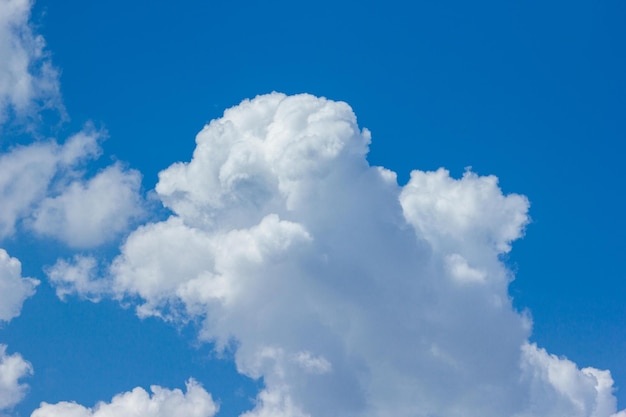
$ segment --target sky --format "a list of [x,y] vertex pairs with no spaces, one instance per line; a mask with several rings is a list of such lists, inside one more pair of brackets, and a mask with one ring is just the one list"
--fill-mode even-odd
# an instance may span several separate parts
[[124,1],[109,2],[0,0],[0,417],[190,416],[195,417],[467,417],[626,417],[626,313],[623,259],[626,203],[621,166],[626,136],[626,5],[620,1],[482,2],[320,1],[316,2]]

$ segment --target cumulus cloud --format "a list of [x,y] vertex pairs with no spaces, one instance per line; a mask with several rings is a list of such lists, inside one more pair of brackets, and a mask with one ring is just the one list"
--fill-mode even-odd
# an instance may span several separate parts
[[19,382],[23,377],[32,374],[32,366],[18,354],[7,355],[6,350],[6,345],[0,344],[0,412],[9,409],[21,401],[26,394],[27,386]]
[[92,158],[100,152],[98,141],[100,135],[96,132],[82,132],[71,137],[62,146],[53,141],[33,143],[27,146],[18,146],[0,156],[0,198],[3,202],[3,208],[0,212],[0,239],[14,234],[15,225],[18,220],[30,214],[36,204],[46,197],[53,179],[61,173],[66,172],[79,163],[87,159]]
[[0,248],[0,322],[7,321],[19,316],[24,300],[34,294],[35,288],[40,282],[31,278],[23,278],[21,275],[21,264],[19,260],[9,256],[5,250]]
[[172,390],[156,386],[151,386],[152,396],[142,388],[138,387],[130,391],[115,396],[110,403],[100,402],[93,408],[88,408],[73,402],[63,402],[55,404],[42,403],[40,407],[32,413],[30,417],[133,417],[137,416],[146,417],[170,417],[174,416],[197,417],[211,417],[215,415],[218,409],[210,394],[205,391],[200,384],[192,379],[187,382],[185,394],[179,389]]
[[[217,350],[236,345],[235,359],[239,371],[253,378],[263,378],[265,385],[248,417],[305,416],[418,417],[479,415],[486,417],[607,417],[617,414],[610,372],[578,367],[570,361],[549,354],[528,342],[532,327],[529,318],[513,308],[507,287],[514,276],[500,260],[527,225],[529,203],[524,196],[502,193],[495,176],[481,176],[469,171],[458,180],[442,169],[434,172],[414,171],[407,185],[400,186],[393,171],[369,165],[366,159],[371,133],[359,127],[349,105],[307,95],[287,96],[275,93],[242,102],[208,125],[196,137],[197,146],[190,162],[177,163],[160,173],[156,192],[173,215],[165,221],[143,225],[130,235],[99,285],[116,299],[137,301],[137,313],[172,320],[203,319],[201,338],[215,343]],[[76,286],[70,291],[89,292],[94,286]]]
[[29,21],[33,0],[0,0],[0,126],[11,114],[19,118],[36,116],[38,110],[45,108],[56,108],[62,111],[61,100],[59,90],[59,73],[51,63],[45,49],[45,39],[34,32]]
[[107,289],[106,282],[97,279],[98,269],[98,262],[94,257],[81,255],[75,255],[71,262],[60,259],[52,266],[44,269],[51,284],[55,287],[57,296],[64,301],[68,295],[77,294],[84,298],[94,301],[99,301],[103,292]]
[[71,137],[62,144],[53,141],[37,142],[24,146],[17,146],[0,156],[0,198],[3,202],[3,209],[0,213],[0,240],[15,233],[17,223],[23,220],[28,228],[40,235],[53,237],[75,248],[91,248],[111,240],[128,229],[131,221],[139,217],[143,212],[140,190],[141,176],[137,171],[125,168],[120,164],[113,164],[90,179],[84,179],[80,168],[88,161],[98,157],[102,151],[99,144],[103,134],[89,127]]
[[34,213],[32,227],[39,234],[55,237],[72,247],[79,248],[87,248],[96,246],[111,240],[127,229],[131,220],[139,217],[142,213],[142,203],[140,194],[141,176],[137,170],[124,170],[118,163],[107,168],[88,181],[76,181],[71,183],[60,195],[44,199]]
[[587,416],[595,417],[612,415],[618,417],[626,414],[626,410],[613,415],[616,409],[616,400],[613,394],[613,380],[609,372],[589,367],[581,370],[572,361],[549,354],[543,349],[537,348],[536,344],[525,344],[522,349],[524,359],[522,363],[523,379],[533,381],[530,393],[530,401],[542,404],[545,415],[554,415],[558,412],[562,415]]

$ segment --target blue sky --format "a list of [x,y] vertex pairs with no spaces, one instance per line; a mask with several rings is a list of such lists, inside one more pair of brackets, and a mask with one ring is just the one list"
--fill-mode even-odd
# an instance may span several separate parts
[[[253,416],[340,415],[464,415],[445,403],[456,403],[468,414],[617,416],[626,405],[624,240],[623,155],[626,105],[625,6],[623,2],[397,2],[187,2],[183,5],[163,1],[107,2],[0,0],[0,152],[0,248],[22,265],[20,275],[41,281],[35,289],[0,298],[13,311],[0,316],[0,345],[30,363],[34,373],[18,380],[29,387],[24,393],[0,386],[0,413],[28,417],[43,402],[74,401],[87,407],[138,387],[181,388],[192,377],[221,405],[217,416],[235,416],[254,408]],[[618,408],[590,411],[601,402],[587,392],[585,367],[611,370]],[[309,98],[266,96],[225,116],[240,134],[233,137],[206,129],[193,141],[204,126],[244,100],[275,91]],[[484,387],[503,386],[511,408],[489,409],[471,396],[471,380]],[[424,319],[419,298],[403,300],[404,285],[437,298],[434,322]],[[357,126],[337,100],[347,104],[372,137],[364,169],[367,133],[345,134],[337,122]],[[254,146],[238,144],[271,127],[253,112],[274,112],[275,135]],[[39,162],[20,169],[18,151],[41,145]],[[323,119],[320,125],[300,125],[288,117],[310,113]],[[196,238],[205,243],[215,268],[194,255]],[[328,396],[318,378],[331,378],[343,400]],[[371,165],[397,172],[397,186],[389,183]],[[438,376],[428,389],[409,371]],[[578,368],[561,378],[545,376],[574,362]],[[36,169],[32,182],[24,181],[16,193],[8,185]],[[252,240],[260,263],[247,267],[253,253],[240,254]],[[475,307],[506,296],[502,310]],[[444,364],[439,368],[420,353],[422,344]],[[512,353],[483,363],[490,348]],[[196,273],[196,289],[188,280],[176,287],[169,282]],[[19,90],[16,78],[28,74],[31,90]],[[55,417],[60,410],[51,406],[32,417]],[[374,360],[385,341],[392,359]],[[529,347],[520,359],[516,349],[498,339]],[[160,264],[159,280],[144,271]],[[518,369],[520,360],[534,370],[527,375]],[[347,323],[335,323],[336,312],[345,312]],[[208,179],[220,167],[219,187]],[[461,330],[470,323],[482,323],[469,334]],[[267,158],[272,169],[249,161]],[[157,263],[138,248],[152,248]],[[390,229],[386,217],[405,223]],[[285,275],[294,279],[278,283],[271,277]],[[9,65],[25,55],[27,66]],[[321,335],[315,342],[298,332]],[[451,387],[445,390],[435,382],[439,377]],[[212,301],[193,297],[208,292]],[[385,377],[388,392],[376,382]],[[218,159],[224,151],[233,163]],[[534,399],[533,389],[547,393]],[[197,416],[213,415],[209,407]]]

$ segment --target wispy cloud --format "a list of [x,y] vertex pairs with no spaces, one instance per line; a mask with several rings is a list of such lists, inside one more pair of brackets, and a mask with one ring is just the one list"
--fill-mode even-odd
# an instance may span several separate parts
[[46,108],[52,108],[64,113],[60,92],[59,77],[59,72],[52,64],[45,47],[45,41],[43,37],[35,33],[30,22],[30,16],[32,4],[32,0],[0,0],[0,126],[9,118],[14,117],[23,121],[30,119],[36,119],[40,110]]

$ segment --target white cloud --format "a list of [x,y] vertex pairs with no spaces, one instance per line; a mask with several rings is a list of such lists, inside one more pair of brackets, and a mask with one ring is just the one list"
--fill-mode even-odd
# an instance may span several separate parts
[[140,194],[141,176],[136,170],[124,170],[118,163],[107,168],[88,181],[74,181],[58,196],[45,198],[40,204],[34,213],[32,227],[37,233],[48,236],[53,236],[75,248],[87,248],[96,246],[111,240],[127,230],[131,221],[142,214],[142,202]]
[[514,194],[505,197],[497,186],[498,180],[494,175],[481,177],[468,170],[460,180],[454,180],[444,168],[434,172],[413,171],[409,182],[402,191],[400,198],[405,215],[409,223],[415,227],[420,235],[425,236],[435,249],[447,252],[462,248],[464,252],[471,252],[474,247],[479,251],[478,256],[490,256],[494,253],[505,253],[511,250],[510,243],[520,237],[524,227],[528,221],[527,210],[529,205],[526,197]]
[[580,369],[572,361],[549,354],[543,349],[537,348],[536,344],[524,344],[523,349],[523,379],[532,381],[529,401],[533,403],[537,415],[550,415],[587,416],[597,417],[608,416],[619,417],[626,414],[626,410],[614,414],[616,409],[616,400],[613,394],[613,380],[609,371],[602,371],[591,367]]
[[0,155],[0,200],[4,203],[0,215],[0,239],[12,235],[15,230],[15,225],[18,220],[27,216],[31,213],[35,205],[46,196],[54,178],[61,173],[66,172],[78,163],[99,153],[98,139],[99,135],[95,132],[81,132],[68,139],[65,144],[61,145],[51,141],[16,147],[10,151]]
[[192,379],[187,382],[185,394],[179,389],[171,390],[157,386],[151,386],[152,395],[139,387],[127,392],[115,396],[110,403],[100,402],[93,408],[88,408],[73,402],[63,402],[55,404],[42,403],[40,407],[32,413],[30,417],[163,417],[183,416],[188,417],[211,417],[216,414],[218,407],[213,401],[211,395],[204,390],[197,382]]
[[6,251],[0,248],[0,322],[5,321],[9,321],[13,318],[19,316],[24,300],[34,294],[35,288],[40,282],[31,278],[23,278],[21,275],[21,264],[18,259],[10,257]]
[[36,115],[38,110],[42,108],[57,108],[63,112],[59,90],[59,73],[52,65],[45,50],[45,41],[42,36],[35,34],[29,22],[33,0],[0,0],[0,126],[12,114],[18,117],[31,117]]
[[[21,313],[22,306],[25,299],[33,295],[39,282],[35,279],[22,277],[21,264],[18,259],[10,257],[6,251],[0,248],[0,323],[7,322],[16,317]],[[21,401],[25,395],[28,386],[19,382],[24,377],[32,374],[32,366],[17,353],[10,355],[6,353],[6,345],[0,343],[0,416],[3,410],[9,409]]]
[[271,390],[264,390],[259,393],[256,406],[253,410],[243,413],[241,417],[310,417],[310,415],[304,412],[294,404],[291,398],[284,392],[289,390],[285,387],[275,387]]
[[26,226],[40,235],[55,238],[74,248],[92,248],[112,240],[127,230],[131,222],[143,214],[143,200],[140,193],[141,176],[137,171],[123,168],[121,164],[113,164],[90,179],[84,179],[80,169],[85,162],[99,156],[101,152],[99,142],[103,134],[88,127],[83,131],[73,135],[62,144],[52,141],[35,143],[25,146],[18,146],[0,156],[0,199],[3,203],[3,208],[0,212],[0,239],[14,234],[18,223],[24,221]]
[[48,185],[55,173],[58,161],[55,155],[56,146],[51,143],[43,143],[24,147],[20,147],[0,156],[0,193],[3,203],[3,209],[0,213],[0,237],[5,237],[13,234],[17,219],[25,215],[31,207],[33,203],[44,196]]
[[106,291],[106,283],[97,279],[98,267],[97,261],[94,257],[79,255],[75,255],[72,262],[67,262],[60,259],[51,267],[45,269],[46,274],[52,285],[55,287],[57,296],[64,301],[68,295],[77,294],[93,301],[98,301],[103,291]]
[[617,411],[609,372],[577,368],[573,363],[550,355],[528,343],[531,320],[513,309],[507,287],[513,275],[499,259],[524,232],[529,204],[524,196],[502,193],[494,176],[482,177],[470,171],[457,180],[444,170],[430,172],[414,171],[408,184],[400,187],[393,172],[366,163],[370,133],[359,129],[349,105],[307,95],[287,97],[276,93],[253,99],[231,109],[200,131],[192,161],[175,164],[161,173],[157,193],[174,214],[168,220],[143,226],[129,236],[102,285],[118,299],[140,300],[137,312],[172,320],[201,317],[204,321],[201,337],[216,342],[219,350],[235,339],[238,371],[255,378],[263,377],[265,385],[250,416],[266,416],[465,417],[472,414],[487,417],[608,417]]
[[18,381],[28,375],[32,374],[32,366],[18,354],[7,355],[6,350],[6,345],[0,344],[0,411],[9,409],[21,401],[26,394],[27,386]]

